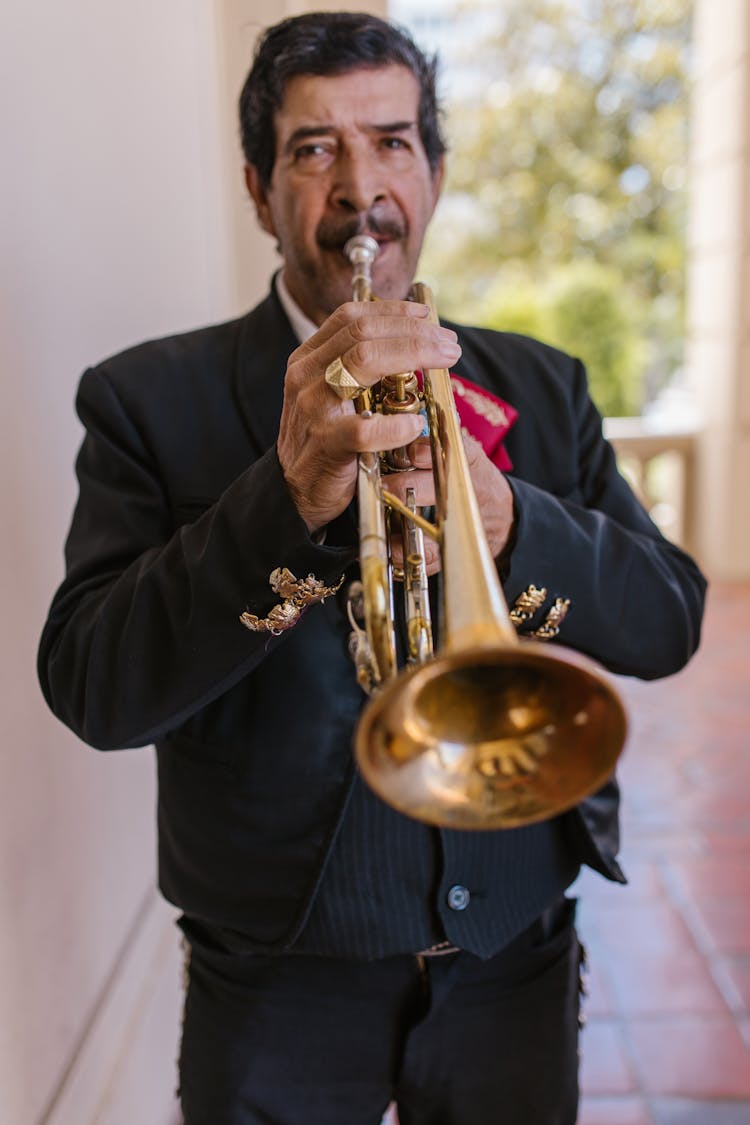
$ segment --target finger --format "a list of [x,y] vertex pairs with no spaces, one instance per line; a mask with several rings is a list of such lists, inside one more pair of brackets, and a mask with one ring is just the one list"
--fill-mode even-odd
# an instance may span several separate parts
[[435,504],[435,487],[434,476],[430,470],[423,471],[413,470],[415,471],[390,474],[383,477],[383,486],[405,504],[407,489],[413,488],[417,507],[428,507]]
[[394,449],[407,445],[415,439],[416,433],[421,432],[422,424],[421,416],[400,414],[387,415],[377,414],[367,417],[356,414],[341,414],[333,418],[329,427],[327,445],[330,456],[336,459],[345,459],[359,452],[377,452]]
[[432,465],[432,455],[430,439],[426,436],[420,436],[416,441],[411,443],[407,448],[407,454],[414,468],[419,469],[431,469]]
[[363,386],[371,386],[385,376],[426,367],[444,367],[453,364],[460,356],[461,350],[453,330],[410,316],[397,316],[385,317],[370,315],[346,324],[332,336],[325,339],[313,350],[298,350],[293,359],[305,382],[319,378],[321,373],[337,357]]
[[427,305],[408,301],[380,301],[352,302],[342,304],[298,349],[299,356],[304,356],[324,346],[332,339],[354,322],[363,319],[373,319],[398,318],[427,321],[430,311]]
[[[372,386],[386,376],[423,369],[437,369],[451,367],[461,356],[461,346],[449,336],[435,335],[434,325],[431,334],[417,333],[372,339],[358,342],[339,353],[343,363],[362,386]],[[437,334],[450,331],[437,329]]]

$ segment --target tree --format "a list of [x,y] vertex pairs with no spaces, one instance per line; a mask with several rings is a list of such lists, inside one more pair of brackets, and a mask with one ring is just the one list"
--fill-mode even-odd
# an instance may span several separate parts
[[468,0],[457,18],[480,20],[486,31],[472,46],[470,80],[450,106],[446,122],[451,152],[446,192],[425,250],[421,271],[435,281],[444,315],[527,331],[581,356],[587,364],[598,403],[606,413],[635,413],[666,384],[681,362],[683,327],[690,0],[509,0],[490,6]]

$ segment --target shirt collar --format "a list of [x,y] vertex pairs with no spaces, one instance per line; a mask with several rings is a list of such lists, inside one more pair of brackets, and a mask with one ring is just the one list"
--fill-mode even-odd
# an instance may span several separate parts
[[283,271],[279,271],[275,278],[276,292],[293,330],[300,343],[305,342],[319,329],[306,315],[300,308],[289,292],[283,278]]

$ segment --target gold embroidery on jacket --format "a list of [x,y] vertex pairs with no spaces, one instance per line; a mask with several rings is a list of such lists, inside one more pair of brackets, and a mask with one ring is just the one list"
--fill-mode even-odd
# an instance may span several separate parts
[[518,595],[509,613],[511,622],[518,628],[534,616],[542,606],[547,596],[547,591],[546,587],[537,588],[533,583],[524,591]]
[[269,584],[274,592],[282,597],[283,601],[272,608],[265,619],[245,611],[240,616],[240,620],[249,630],[257,632],[268,632],[275,636],[294,626],[307,606],[323,601],[339,589],[343,581],[343,576],[334,586],[326,586],[323,581],[311,574],[299,581],[287,567],[274,569],[269,578]]
[[549,609],[543,622],[538,628],[532,631],[530,635],[541,640],[550,640],[558,635],[561,626],[569,610],[571,603],[570,598],[557,597],[553,606]]

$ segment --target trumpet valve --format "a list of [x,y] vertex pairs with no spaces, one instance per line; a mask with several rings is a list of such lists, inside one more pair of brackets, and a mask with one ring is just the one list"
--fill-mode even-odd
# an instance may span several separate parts
[[[421,413],[424,409],[416,376],[413,371],[384,377],[380,385],[379,405],[382,413]],[[404,446],[384,453],[385,467],[390,471],[407,471],[414,468]],[[428,434],[426,418],[423,434]]]
[[384,377],[381,381],[382,396],[381,400],[383,412],[417,412],[421,407],[421,403],[416,375],[413,371]]

